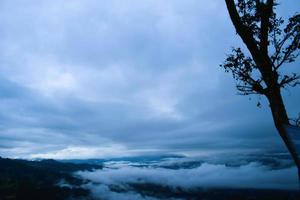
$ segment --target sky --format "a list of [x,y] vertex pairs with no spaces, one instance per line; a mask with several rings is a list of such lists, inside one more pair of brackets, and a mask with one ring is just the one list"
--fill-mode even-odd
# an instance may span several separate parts
[[[16,158],[52,158],[59,159],[116,157],[152,154],[181,154],[191,156],[222,152],[283,152],[285,148],[274,127],[267,102],[262,98],[262,108],[257,108],[258,97],[237,96],[234,80],[219,67],[233,46],[243,46],[230,21],[224,2],[220,0],[183,0],[74,0],[70,1],[52,0],[0,0],[0,156]],[[284,91],[287,110],[291,116],[296,116],[300,109],[299,102],[300,95],[299,87]],[[285,0],[278,8],[278,14],[287,17],[297,12],[297,0]],[[288,66],[288,70],[299,72],[299,61]]]

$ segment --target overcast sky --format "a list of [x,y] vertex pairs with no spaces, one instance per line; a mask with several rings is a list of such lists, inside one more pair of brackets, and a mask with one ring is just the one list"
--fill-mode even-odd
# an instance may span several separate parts
[[[219,66],[233,46],[242,45],[231,23],[223,0],[206,1],[202,0],[127,0],[0,0],[0,156],[31,158],[41,157],[48,158],[87,158],[174,153],[193,155],[222,152],[283,151],[283,145],[273,125],[268,105],[263,99],[262,108],[256,108],[257,97],[236,96],[235,84],[230,75],[225,73]],[[285,92],[287,108],[291,116],[296,116],[300,109],[299,101],[300,95],[299,87]],[[297,11],[299,0],[285,0],[277,9],[282,16],[290,16]],[[288,67],[292,71],[299,71],[299,62]]]

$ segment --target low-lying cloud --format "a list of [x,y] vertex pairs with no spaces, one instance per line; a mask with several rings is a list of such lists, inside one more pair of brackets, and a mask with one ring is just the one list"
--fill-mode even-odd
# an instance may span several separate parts
[[[235,167],[222,164],[216,164],[206,163],[194,168],[184,168],[174,169],[159,167],[154,167],[150,165],[138,166],[122,162],[115,165],[110,164],[111,168],[106,168],[92,172],[81,171],[76,174],[78,177],[91,181],[83,187],[91,190],[94,196],[106,199],[115,199],[119,195],[123,197],[118,199],[148,199],[148,197],[142,196],[136,191],[132,185],[142,185],[146,184],[155,185],[168,188],[175,191],[179,188],[184,191],[196,190],[200,188],[204,189],[217,188],[232,188],[241,189],[245,188],[260,189],[297,189],[298,185],[297,184],[296,168],[294,167],[275,169],[257,162],[251,162],[247,164]],[[122,191],[116,192],[113,188],[117,188]]]

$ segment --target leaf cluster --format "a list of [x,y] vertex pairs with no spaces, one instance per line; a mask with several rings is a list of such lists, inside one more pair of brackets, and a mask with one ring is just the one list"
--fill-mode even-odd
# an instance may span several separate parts
[[[300,75],[293,73],[290,74],[282,72],[281,68],[284,64],[294,62],[299,55],[300,47],[300,14],[296,14],[290,18],[287,22],[281,17],[277,17],[276,10],[277,2],[272,0],[263,1],[259,0],[235,0],[235,6],[239,18],[237,22],[240,28],[240,32],[245,32],[245,38],[249,40],[250,45],[254,51],[250,51],[250,56],[246,55],[240,48],[233,48],[231,53],[227,57],[221,67],[225,69],[226,72],[230,72],[235,80],[237,81],[236,86],[239,93],[243,95],[255,94],[266,95],[271,86],[274,82],[281,88],[293,87],[299,84]],[[267,63],[268,66],[265,66],[261,63]],[[252,54],[255,50],[256,55]]]

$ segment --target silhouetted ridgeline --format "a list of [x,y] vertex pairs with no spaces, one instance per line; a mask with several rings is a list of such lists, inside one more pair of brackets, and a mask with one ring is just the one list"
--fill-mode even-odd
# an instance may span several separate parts
[[[86,197],[83,199],[88,199],[89,191],[79,187],[83,182],[82,180],[72,176],[71,173],[80,170],[102,169],[102,165],[81,164],[63,163],[53,160],[31,161],[23,160],[5,159],[0,157],[0,200],[12,200],[16,199],[29,200],[60,200],[74,197],[76,199],[80,199],[80,197]],[[76,187],[61,187],[56,184],[65,179],[66,182],[71,184]]]

